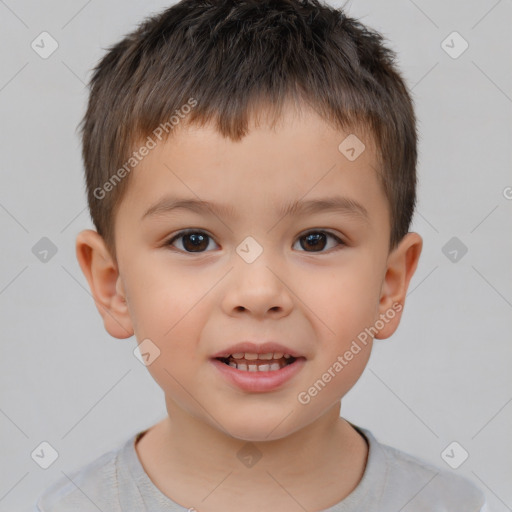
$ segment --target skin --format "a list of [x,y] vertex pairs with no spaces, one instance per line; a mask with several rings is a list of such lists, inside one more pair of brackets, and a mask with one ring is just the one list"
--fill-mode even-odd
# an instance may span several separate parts
[[[355,161],[349,161],[337,148],[348,134],[332,128],[313,112],[286,107],[277,127],[252,124],[248,135],[237,143],[223,137],[211,126],[184,126],[150,152],[130,175],[131,182],[115,217],[116,262],[99,234],[89,229],[77,235],[76,253],[108,332],[120,340],[135,335],[138,343],[149,337],[161,353],[147,368],[165,394],[168,416],[147,431],[135,447],[148,476],[162,492],[181,505],[201,511],[319,511],[337,503],[353,491],[363,476],[368,452],[364,438],[340,415],[341,399],[361,376],[370,356],[372,340],[305,406],[296,399],[299,393],[308,390],[366,328],[372,326],[395,304],[404,304],[406,292],[420,256],[423,241],[417,233],[407,233],[397,248],[389,252],[389,205],[376,175],[377,155],[372,139],[354,131],[367,147]],[[242,391],[225,380],[209,360],[214,353],[243,340],[276,340],[300,352],[307,360],[301,371],[276,391],[260,393]],[[368,212],[367,220],[350,213],[327,211],[302,215],[278,215],[277,209],[294,200],[336,196],[341,195],[361,203]],[[198,213],[181,209],[140,220],[146,210],[166,194],[217,202],[232,207],[233,216]],[[253,263],[247,263],[235,250],[248,235],[254,238],[264,251]],[[197,253],[186,236],[166,244],[178,231],[189,227],[209,235]],[[263,455],[252,468],[241,463],[236,453],[248,443]],[[401,310],[375,336],[381,340],[392,335],[400,323]],[[317,244],[303,238],[310,231],[335,234],[345,243],[329,237]]]

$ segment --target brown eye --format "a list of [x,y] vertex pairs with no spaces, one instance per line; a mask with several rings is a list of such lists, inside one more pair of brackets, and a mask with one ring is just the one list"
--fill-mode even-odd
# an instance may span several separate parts
[[184,252],[195,253],[205,252],[210,244],[211,237],[207,234],[201,231],[184,231],[186,232],[181,232],[168,241],[166,245],[174,245],[174,241],[179,241],[181,238],[181,243],[183,248],[179,250]]
[[338,243],[337,245],[344,245],[343,241],[336,236],[330,233],[323,231],[312,231],[298,238],[301,247],[307,252],[322,252],[325,248],[327,244],[328,239],[330,238]]

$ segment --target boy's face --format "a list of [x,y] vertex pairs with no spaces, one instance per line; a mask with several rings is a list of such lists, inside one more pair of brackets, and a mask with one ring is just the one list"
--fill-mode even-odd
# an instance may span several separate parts
[[[131,183],[117,213],[115,228],[119,275],[99,237],[90,231],[79,234],[77,252],[103,316],[107,330],[115,337],[126,338],[134,332],[139,343],[148,338],[161,353],[147,368],[165,392],[169,414],[185,413],[235,437],[254,441],[280,438],[310,424],[327,410],[332,410],[360,376],[370,356],[371,338],[365,328],[380,328],[379,338],[389,337],[399,324],[400,312],[395,303],[402,303],[421,251],[421,237],[411,232],[396,250],[388,254],[390,231],[388,203],[376,175],[377,158],[372,141],[358,134],[367,148],[352,162],[337,148],[348,134],[333,130],[309,110],[299,117],[289,108],[274,131],[267,126],[253,127],[239,143],[224,138],[211,127],[192,127],[175,133],[167,142],[158,144],[132,172]],[[289,378],[266,385],[263,376],[244,371],[245,385],[235,379],[243,372],[214,359],[215,355],[243,341],[278,343],[300,356],[292,367],[275,372],[290,372]],[[199,200],[221,206],[223,210],[162,209],[145,214],[162,200],[169,201]],[[339,208],[313,208],[315,200],[341,200]],[[284,214],[285,207],[297,201],[309,205],[291,214]],[[87,244],[103,258],[84,257]],[[193,232],[169,242],[182,230]]]

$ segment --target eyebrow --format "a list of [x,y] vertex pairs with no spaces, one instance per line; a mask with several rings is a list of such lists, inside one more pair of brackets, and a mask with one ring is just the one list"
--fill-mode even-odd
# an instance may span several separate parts
[[[367,209],[360,203],[350,198],[339,196],[326,197],[310,200],[296,200],[279,209],[277,213],[283,217],[287,215],[304,215],[330,211],[337,212],[348,215],[353,215],[369,222],[369,215]],[[177,209],[184,209],[204,214],[213,212],[216,215],[232,218],[236,216],[235,209],[231,206],[191,198],[189,199],[166,196],[148,208],[141,218],[142,220],[148,217],[159,216],[167,214]]]

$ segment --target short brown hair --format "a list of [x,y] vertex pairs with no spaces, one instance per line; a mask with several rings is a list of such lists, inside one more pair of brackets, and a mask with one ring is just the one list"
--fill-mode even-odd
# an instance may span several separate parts
[[203,125],[214,121],[219,132],[235,141],[246,135],[250,116],[258,111],[258,106],[267,106],[277,119],[285,100],[292,99],[309,105],[328,123],[343,130],[359,127],[372,136],[378,150],[380,181],[390,206],[391,233],[389,245],[393,249],[409,229],[416,202],[417,131],[412,99],[395,64],[396,54],[384,45],[383,36],[344,14],[343,8],[335,9],[316,0],[182,0],[159,14],[145,19],[136,30],[111,47],[93,70],[88,107],[80,126],[89,208],[94,225],[115,258],[114,227],[115,213],[129,181],[129,171],[137,162],[129,158],[137,143],[147,138],[161,125],[171,126],[170,119],[194,101],[194,108],[187,108],[186,123]]

